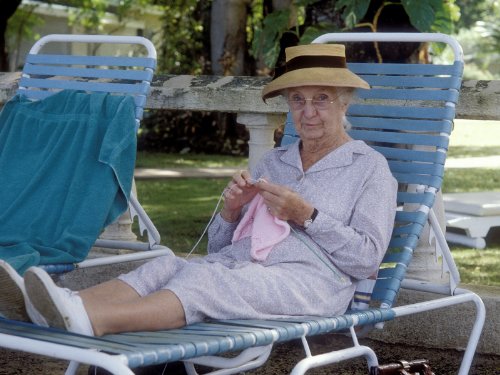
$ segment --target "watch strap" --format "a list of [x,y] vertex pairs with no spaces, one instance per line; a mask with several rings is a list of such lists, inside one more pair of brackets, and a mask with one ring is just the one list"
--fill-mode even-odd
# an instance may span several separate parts
[[315,220],[319,212],[318,211],[315,207],[313,210],[313,212],[310,219],[311,219],[312,223]]

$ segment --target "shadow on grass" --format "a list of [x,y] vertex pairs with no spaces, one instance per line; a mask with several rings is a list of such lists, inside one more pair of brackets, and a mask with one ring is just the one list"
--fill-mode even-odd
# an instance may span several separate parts
[[499,146],[454,146],[449,148],[447,156],[449,158],[457,158],[478,157],[495,156],[500,154]]
[[494,286],[500,287],[500,227],[490,229],[486,239],[487,247],[484,249],[472,249],[459,246],[453,246],[452,249],[453,256],[458,266],[462,282],[468,284]]

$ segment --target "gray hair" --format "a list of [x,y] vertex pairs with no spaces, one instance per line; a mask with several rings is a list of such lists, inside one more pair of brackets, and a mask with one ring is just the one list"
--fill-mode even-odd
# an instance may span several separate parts
[[344,114],[343,120],[343,124],[344,130],[348,131],[349,130],[352,128],[352,125],[348,120]]
[[[352,87],[343,87],[341,88],[337,88],[340,94],[338,98],[339,100],[348,106],[349,106],[351,102],[353,99],[356,89]],[[352,126],[345,115],[344,114],[343,121],[343,126],[346,131],[350,130]]]
[[340,88],[336,88],[339,93],[340,94],[338,98],[342,100],[346,105],[349,105],[353,99],[356,89],[352,87],[344,87]]

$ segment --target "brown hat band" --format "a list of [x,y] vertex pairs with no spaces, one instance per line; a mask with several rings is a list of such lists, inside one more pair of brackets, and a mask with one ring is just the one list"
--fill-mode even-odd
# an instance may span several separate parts
[[345,57],[339,56],[298,56],[286,62],[286,70],[287,72],[300,69],[309,68],[346,68],[346,61]]

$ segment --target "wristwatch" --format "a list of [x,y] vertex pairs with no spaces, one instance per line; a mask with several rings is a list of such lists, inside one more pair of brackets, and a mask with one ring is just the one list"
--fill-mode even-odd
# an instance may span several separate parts
[[306,219],[303,224],[304,229],[307,229],[313,222],[317,216],[318,215],[318,211],[315,207],[313,211],[313,212],[310,218]]

